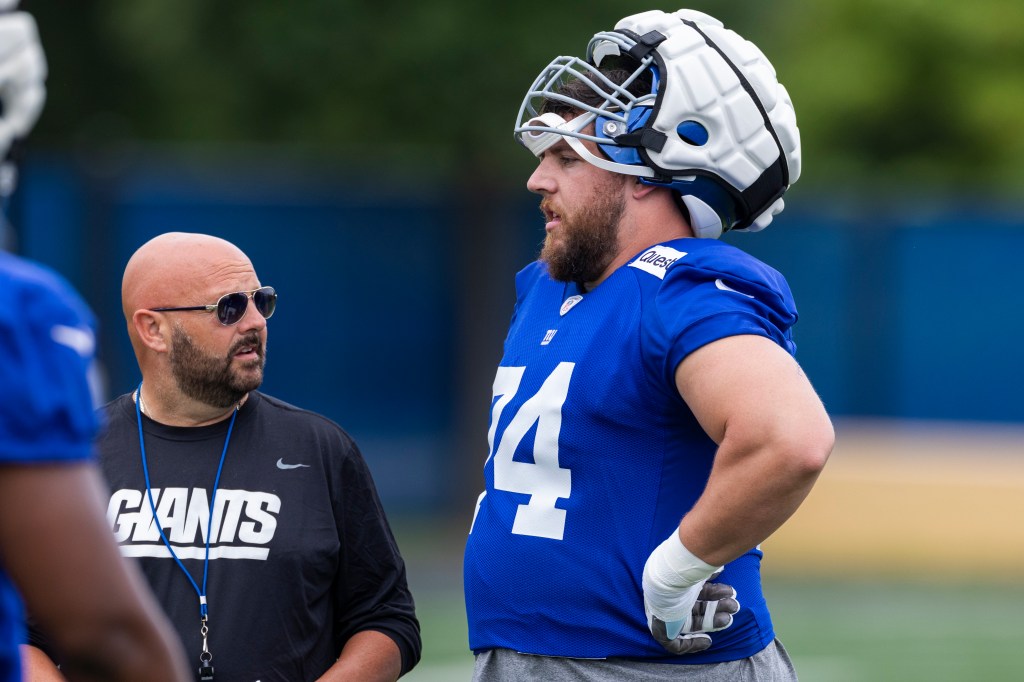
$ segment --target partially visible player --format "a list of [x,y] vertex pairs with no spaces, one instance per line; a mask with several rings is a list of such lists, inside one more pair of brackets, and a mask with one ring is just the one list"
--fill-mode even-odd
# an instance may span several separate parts
[[789,96],[762,51],[704,13],[684,11],[639,13],[592,37],[585,59],[558,57],[544,70],[527,93],[516,124],[516,137],[540,159],[526,186],[540,196],[547,234],[539,260],[518,273],[516,305],[493,386],[485,482],[468,538],[464,568],[470,644],[476,655],[475,680],[719,681],[796,679],[792,664],[775,634],[760,582],[761,543],[788,519],[809,492],[832,450],[835,435],[822,403],[796,362],[792,328],[798,317],[788,284],[778,272],[717,238],[727,230],[761,231],[783,208],[782,196],[800,174],[799,134]]
[[[92,460],[92,441],[98,429],[88,377],[94,362],[95,336],[93,316],[77,294],[56,273],[0,251],[0,682],[21,681],[19,646],[24,640],[22,599],[65,654],[65,676],[80,680],[153,680],[186,681],[184,653],[140,577],[121,558],[105,518],[104,486]],[[13,139],[28,133],[43,107],[46,64],[31,15],[10,11],[17,3],[5,0],[0,6],[0,57],[0,159],[5,158]]]

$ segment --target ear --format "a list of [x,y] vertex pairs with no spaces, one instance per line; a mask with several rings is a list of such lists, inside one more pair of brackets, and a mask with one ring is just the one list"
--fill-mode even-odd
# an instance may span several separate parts
[[132,321],[135,333],[145,347],[159,353],[168,352],[168,339],[170,335],[170,326],[165,315],[148,310],[140,309],[133,314]]
[[643,183],[638,175],[631,186],[631,193],[634,199],[643,199],[657,191],[667,189],[665,188]]

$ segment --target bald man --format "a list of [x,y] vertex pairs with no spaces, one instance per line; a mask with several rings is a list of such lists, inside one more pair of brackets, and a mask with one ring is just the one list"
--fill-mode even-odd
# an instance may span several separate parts
[[168,233],[148,241],[130,259],[123,276],[122,301],[128,332],[143,377],[138,387],[105,406],[108,427],[98,444],[100,462],[112,492],[107,515],[124,556],[135,557],[194,662],[197,679],[223,681],[394,680],[417,664],[421,647],[419,627],[402,560],[363,457],[351,437],[330,420],[260,393],[266,356],[268,320],[276,308],[276,290],[261,283],[250,260],[238,247],[222,239],[202,234]]

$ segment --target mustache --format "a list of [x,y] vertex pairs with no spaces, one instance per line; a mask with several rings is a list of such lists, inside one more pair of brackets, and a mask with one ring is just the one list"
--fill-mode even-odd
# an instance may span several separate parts
[[262,358],[265,354],[265,346],[257,333],[251,333],[242,338],[231,347],[228,354],[229,357],[233,357],[240,350],[244,347],[251,347],[255,349],[257,356]]

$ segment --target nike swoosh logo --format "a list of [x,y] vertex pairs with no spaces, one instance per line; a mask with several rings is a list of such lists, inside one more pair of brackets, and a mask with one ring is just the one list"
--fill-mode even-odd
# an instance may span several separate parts
[[73,350],[83,357],[91,357],[95,351],[95,339],[91,331],[87,329],[67,326],[58,324],[52,327],[51,332],[51,338],[56,342]]
[[755,298],[754,296],[738,291],[730,287],[724,283],[722,279],[715,279],[715,285],[719,290],[732,292],[752,299]]
[[279,469],[285,470],[294,469],[302,467],[309,468],[310,465],[306,464],[287,464],[283,462],[283,458],[279,458],[276,464]]

